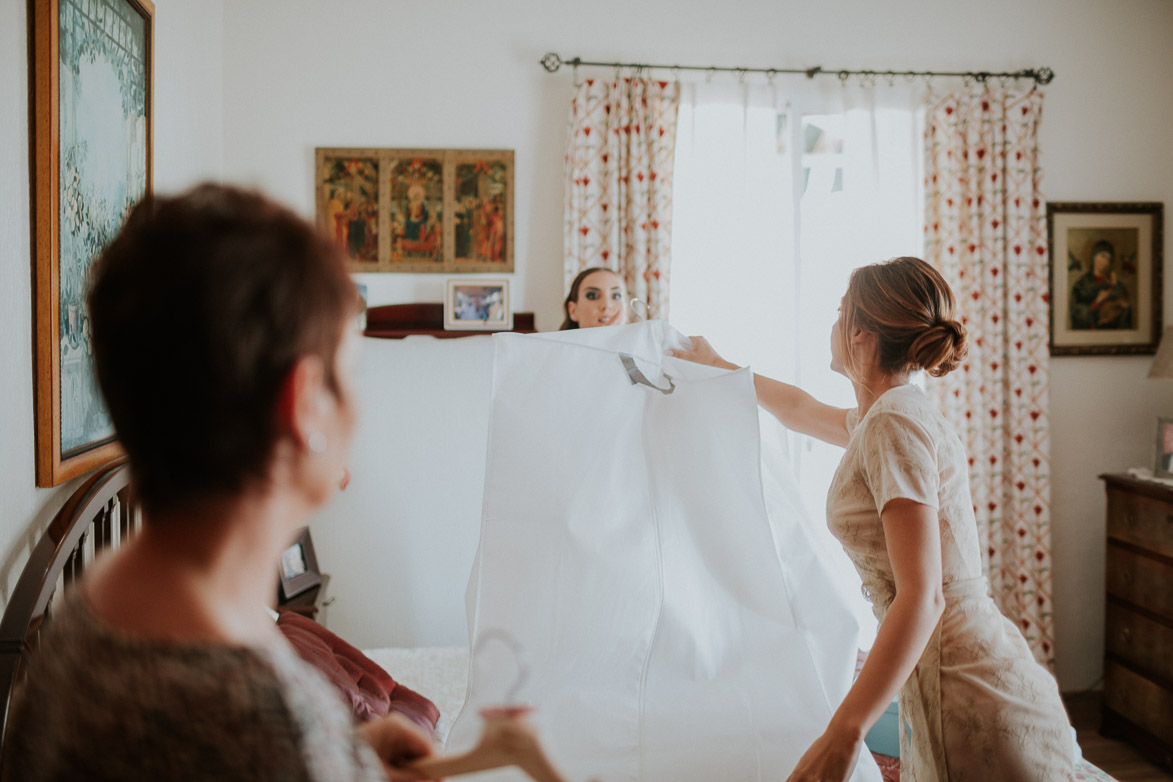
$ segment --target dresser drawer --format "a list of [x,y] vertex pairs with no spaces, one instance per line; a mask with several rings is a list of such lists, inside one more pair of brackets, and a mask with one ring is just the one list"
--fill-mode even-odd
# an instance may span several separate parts
[[1109,602],[1107,606],[1105,621],[1105,636],[1106,652],[1126,661],[1161,681],[1173,682],[1173,629],[1125,607]]
[[1105,662],[1104,706],[1134,723],[1142,726],[1166,746],[1173,746],[1173,692],[1113,662]]
[[1130,551],[1115,544],[1109,539],[1106,552],[1106,589],[1108,594],[1123,599],[1173,621],[1173,564]]
[[1107,530],[1109,537],[1129,542],[1173,558],[1173,505],[1154,498],[1109,487]]

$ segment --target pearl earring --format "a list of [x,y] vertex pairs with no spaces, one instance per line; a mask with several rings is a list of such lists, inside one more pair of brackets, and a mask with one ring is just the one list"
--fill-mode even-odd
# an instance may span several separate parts
[[311,453],[319,455],[325,453],[328,444],[326,436],[320,431],[315,431],[309,434],[307,441],[307,447]]

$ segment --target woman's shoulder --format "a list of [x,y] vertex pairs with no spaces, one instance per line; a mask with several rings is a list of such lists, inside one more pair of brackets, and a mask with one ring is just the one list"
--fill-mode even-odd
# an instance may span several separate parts
[[347,714],[327,687],[287,646],[253,647],[137,638],[110,628],[91,612],[76,590],[62,601],[30,663],[28,680],[14,706],[14,725],[20,763],[31,769],[60,757],[80,759],[77,773],[93,771],[92,760],[101,756],[106,778],[143,778],[143,771],[157,772],[160,778],[183,779],[200,764],[201,754],[213,752],[225,778],[240,778],[262,758],[266,766],[294,778],[306,778],[304,743],[319,733],[306,728],[331,723],[330,739],[345,747],[348,739]]
[[917,386],[910,383],[890,389],[882,394],[873,404],[866,417],[875,420],[908,419],[923,424],[943,420],[935,403]]
[[[287,664],[280,656],[259,647],[205,642],[181,642],[142,637],[121,631],[106,624],[88,605],[81,590],[75,590],[65,597],[45,629],[42,641],[30,661],[32,674],[30,685],[70,692],[84,682],[102,682],[102,691],[112,699],[138,703],[162,689],[174,692],[189,690],[194,698],[205,688],[222,693],[228,691],[244,696],[256,693],[258,688],[277,686],[280,679],[279,670]],[[78,706],[85,708],[85,698],[80,696]],[[240,688],[241,682],[250,682],[251,686]]]

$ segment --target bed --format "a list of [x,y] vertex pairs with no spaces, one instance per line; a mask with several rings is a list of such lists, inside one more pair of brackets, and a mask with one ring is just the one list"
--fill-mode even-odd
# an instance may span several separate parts
[[[0,622],[0,688],[3,694],[3,723],[0,727],[0,780],[4,772],[3,756],[12,693],[26,675],[25,661],[36,648],[42,625],[51,618],[54,598],[81,576],[89,563],[104,549],[116,547],[141,525],[141,515],[128,490],[128,469],[122,460],[98,470],[72,494],[33,549],[14,588]],[[430,698],[441,711],[434,734],[441,742],[446,738],[465,698],[469,651],[462,647],[432,647],[428,648],[381,648],[364,650],[365,654],[402,684]],[[1085,762],[1077,769],[1077,780],[1113,780],[1108,774]],[[877,755],[886,780],[899,780],[898,759]]]

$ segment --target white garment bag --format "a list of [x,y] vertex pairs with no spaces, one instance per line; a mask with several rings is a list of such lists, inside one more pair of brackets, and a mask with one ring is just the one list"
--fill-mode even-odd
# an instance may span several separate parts
[[[801,534],[784,524],[771,531],[762,488],[758,415],[751,371],[723,371],[664,356],[683,337],[661,321],[625,326],[534,335],[496,334],[486,477],[480,543],[467,594],[472,654],[467,701],[450,734],[449,752],[473,746],[480,733],[479,709],[507,701],[528,703],[549,756],[572,779],[675,781],[782,780],[823,730],[849,682],[856,655],[854,618],[828,586]],[[865,750],[852,780],[880,780],[879,770]],[[796,569],[777,554],[795,545]],[[484,776],[495,779],[524,778],[502,770]]]

